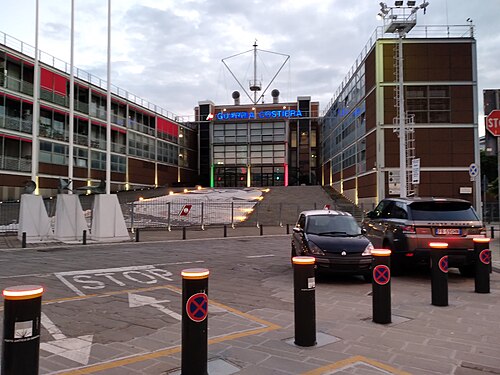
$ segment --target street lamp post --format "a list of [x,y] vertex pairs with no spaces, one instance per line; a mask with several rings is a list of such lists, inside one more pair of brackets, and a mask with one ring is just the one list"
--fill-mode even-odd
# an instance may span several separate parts
[[384,21],[384,33],[389,33],[398,34],[398,94],[395,99],[398,108],[397,121],[399,125],[399,140],[400,176],[400,197],[406,197],[408,190],[408,179],[407,172],[408,168],[407,147],[407,136],[408,130],[406,125],[407,119],[405,110],[404,93],[403,56],[403,39],[406,35],[416,24],[417,19],[416,14],[420,9],[424,9],[424,14],[429,3],[425,0],[417,7],[415,1],[408,0],[405,7],[404,1],[396,0],[394,6],[390,7],[384,2],[380,2],[381,9],[378,14]]

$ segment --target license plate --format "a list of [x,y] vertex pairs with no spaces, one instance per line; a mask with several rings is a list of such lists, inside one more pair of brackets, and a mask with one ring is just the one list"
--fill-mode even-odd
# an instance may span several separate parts
[[461,235],[461,229],[457,228],[436,228],[435,233],[437,235]]

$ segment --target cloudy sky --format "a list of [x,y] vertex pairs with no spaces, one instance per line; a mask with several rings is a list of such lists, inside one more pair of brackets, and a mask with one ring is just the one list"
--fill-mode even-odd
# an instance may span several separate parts
[[[179,115],[191,115],[199,100],[211,100],[217,103],[231,103],[231,92],[240,88],[220,60],[251,49],[256,39],[259,49],[290,55],[290,59],[265,97],[270,102],[270,90],[277,87],[281,92],[282,100],[295,100],[298,95],[310,95],[324,109],[344,77],[381,21],[375,17],[380,8],[377,0],[340,1],[332,0],[112,0],[112,83],[151,102]],[[426,16],[419,10],[418,25],[466,25],[466,19],[471,18],[476,28],[480,106],[482,112],[482,88],[500,88],[500,30],[498,23],[500,0],[428,0],[430,4]],[[107,16],[107,0],[75,0],[75,66],[106,80]],[[41,0],[39,46],[41,50],[67,62],[70,60],[70,24],[71,0]],[[3,0],[0,16],[0,31],[31,45],[35,44],[35,0]],[[258,77],[265,87],[284,60],[285,56],[261,52],[258,56]],[[248,53],[225,61],[246,87],[253,74],[252,54]]]

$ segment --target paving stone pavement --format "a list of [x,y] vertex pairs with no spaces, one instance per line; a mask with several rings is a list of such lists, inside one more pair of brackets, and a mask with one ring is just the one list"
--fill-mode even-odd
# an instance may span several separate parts
[[[40,283],[46,286],[43,309],[68,338],[94,335],[87,363],[45,351],[43,344],[54,341],[48,331],[42,328],[40,374],[175,374],[180,368],[181,323],[152,305],[130,308],[130,293],[157,299],[157,304],[180,313],[180,270],[199,265],[210,269],[209,293],[210,299],[208,357],[210,374],[302,374],[306,375],[347,374],[423,374],[481,375],[500,373],[500,272],[498,238],[491,242],[495,271],[491,275],[491,294],[474,294],[474,280],[462,277],[453,269],[449,275],[449,307],[431,306],[429,272],[418,270],[391,280],[393,322],[387,325],[373,324],[371,286],[358,277],[325,276],[316,280],[316,322],[318,341],[327,338],[328,344],[307,348],[294,346],[294,305],[293,276],[289,260],[289,238],[284,227],[264,227],[262,237],[258,227],[228,230],[228,238],[221,238],[222,228],[188,231],[186,240],[182,240],[182,232],[140,232],[140,242],[84,246],[72,244],[0,251],[0,286]],[[153,276],[160,269],[171,271],[171,278],[143,278],[150,265],[155,265]]]

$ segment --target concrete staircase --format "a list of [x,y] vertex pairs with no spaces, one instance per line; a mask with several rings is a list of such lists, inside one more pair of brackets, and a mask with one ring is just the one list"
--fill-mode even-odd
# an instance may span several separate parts
[[278,225],[295,224],[300,213],[306,210],[323,209],[325,205],[329,205],[333,209],[349,212],[355,217],[358,222],[362,222],[363,214],[362,210],[338,192],[328,186],[324,187],[315,185],[317,186],[299,186],[277,187],[269,187],[270,191],[264,194],[264,199],[256,205],[255,209],[249,216],[247,220],[239,225],[255,225],[260,224],[273,226]]
[[257,223],[264,225],[279,225],[294,224],[297,220],[299,213],[306,210],[321,209],[327,204],[333,208],[334,201],[325,192],[321,186],[290,186],[286,187],[269,187],[270,191],[264,194],[264,199],[256,205],[255,209],[246,221],[241,225],[257,225]]
[[336,190],[330,186],[323,186],[324,191],[328,194],[335,203],[334,207],[339,210],[348,212],[352,214],[360,224],[364,217],[364,213],[363,209],[358,206],[353,202],[340,193]]

